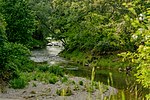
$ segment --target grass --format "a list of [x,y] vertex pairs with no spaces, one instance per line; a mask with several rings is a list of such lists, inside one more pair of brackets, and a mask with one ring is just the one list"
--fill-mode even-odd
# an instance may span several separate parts
[[120,58],[119,57],[115,55],[110,55],[112,56],[106,56],[99,58],[96,62],[96,66],[100,66],[101,68],[108,69],[113,69],[114,71],[114,69],[118,70],[118,68],[121,68],[119,67],[124,68],[128,66],[128,63],[126,62],[122,62]]
[[57,66],[53,65],[55,66],[50,66],[47,64],[39,64],[41,65],[37,65],[36,70],[40,72],[47,72],[52,73],[59,76],[63,76],[64,74],[64,70],[58,66],[56,65]]
[[[27,72],[29,71],[23,72],[18,72],[19,76],[18,74],[19,77],[13,78],[15,79],[10,80],[9,84],[11,85],[9,86],[15,89],[19,89],[24,88],[27,84],[28,86],[28,82],[32,80],[41,81],[41,82],[54,84],[61,79],[61,77],[65,76],[64,75],[64,72],[60,67],[56,66],[49,66],[46,64],[37,64],[37,67],[35,67],[34,71]],[[63,81],[64,81],[68,80],[64,77]]]
[[81,52],[77,50],[76,50],[72,52],[68,52],[70,53],[63,51],[65,52],[61,53],[61,57],[62,56],[70,60],[71,61],[73,61],[75,63],[80,64],[80,66],[86,66],[95,67],[93,66],[103,69],[114,69],[118,70],[119,67],[120,69],[120,67],[124,69],[125,68],[130,65],[129,64],[128,62],[122,62],[122,59],[118,56],[116,54],[110,55],[105,55],[93,56],[89,53]]
[[[145,96],[140,95],[140,91],[141,93],[139,86],[138,88],[137,84],[133,84],[133,86],[127,90],[118,90],[118,93],[116,95],[112,95],[102,98],[105,100],[147,100],[145,97]],[[95,71],[94,67],[93,66],[91,77],[91,84],[92,82],[91,86],[92,88],[90,89],[93,89],[94,85],[95,86],[97,85],[93,84],[94,82],[95,74],[94,70]],[[112,88],[114,83],[113,80],[113,74],[111,73],[109,73],[110,78],[108,78],[108,86],[110,86],[111,84]],[[102,86],[101,84],[103,83],[98,82],[98,86],[100,94],[103,94],[105,90],[107,90],[108,87],[104,88],[104,86],[102,89],[101,85]],[[131,92],[126,92],[129,91]],[[132,92],[131,90],[132,88]],[[91,92],[90,90],[89,92]],[[128,94],[129,93],[131,94]]]
[[68,78],[65,76],[64,75],[61,79],[62,84],[63,83],[68,81]]
[[24,78],[19,77],[19,78],[12,79],[10,82],[10,87],[14,88],[15,89],[21,89],[25,87],[28,83]]
[[62,56],[65,58],[69,59],[69,60],[74,62],[75,63],[79,63],[77,64],[84,65],[87,61],[87,57],[85,56],[88,56],[84,53],[80,52],[77,50],[74,51],[70,53],[63,51],[65,52],[61,53],[61,57]]
[[57,89],[56,94],[60,96],[69,96],[73,94],[71,89],[69,88],[71,87],[66,87],[68,88]]

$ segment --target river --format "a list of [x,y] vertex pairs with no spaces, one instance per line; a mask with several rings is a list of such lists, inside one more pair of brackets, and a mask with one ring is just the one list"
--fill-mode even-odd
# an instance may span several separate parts
[[[66,73],[72,74],[76,76],[90,78],[91,76],[91,69],[90,69],[86,67],[80,67],[75,64],[71,63],[67,60],[66,59],[59,56],[59,53],[64,49],[61,42],[59,41],[53,41],[49,43],[48,44],[45,48],[39,49],[35,49],[31,51],[32,55],[32,56],[29,58],[35,62],[40,63],[46,63],[50,65],[62,64],[62,63],[64,64],[60,67],[71,66],[71,68],[65,68],[69,70],[66,71]],[[107,85],[110,85],[116,88],[121,91],[124,90],[127,97],[126,99],[129,100],[134,100],[138,97],[135,97],[134,93],[132,95],[132,92],[134,92],[136,85],[135,78],[132,76],[127,75],[125,72],[120,72],[115,70],[101,69],[96,69],[95,80],[98,81],[102,82]],[[139,94],[139,99],[137,100],[140,100],[143,94],[145,93],[143,89],[139,88],[142,90],[140,90],[141,94]],[[113,79],[113,82],[109,82],[111,78]],[[110,73],[112,73],[112,75],[110,79],[110,77]],[[139,85],[138,87],[140,87]]]

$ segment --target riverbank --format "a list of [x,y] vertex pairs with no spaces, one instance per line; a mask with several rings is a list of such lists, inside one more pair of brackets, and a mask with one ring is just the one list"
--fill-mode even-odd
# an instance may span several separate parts
[[[125,96],[126,99],[134,99],[138,98],[139,100],[145,97],[145,94],[149,92],[149,90],[145,90],[141,85],[137,84],[136,79],[135,81],[134,73],[135,69],[133,65],[132,67],[133,68],[127,71],[127,68],[130,66],[128,62],[122,62],[122,58],[117,55],[120,52],[116,52],[108,54],[101,55],[91,54],[91,52],[80,52],[76,50],[72,52],[65,51],[61,46],[62,46],[62,43],[57,41],[51,41],[46,48],[47,54],[51,55],[54,51],[55,52],[55,56],[50,56],[47,61],[48,64],[57,64],[61,67],[66,69],[67,74],[70,74],[74,76],[81,77],[85,77],[91,80],[92,68],[95,67],[95,81],[99,82],[99,81],[107,85],[111,85],[111,86],[116,88],[119,89],[119,94],[116,95],[117,98],[121,99],[122,97],[122,91]],[[43,53],[38,53],[41,54],[45,54]],[[39,58],[39,56],[35,57],[38,58]],[[112,74],[112,76],[109,75]],[[110,79],[111,77],[112,79],[112,80]],[[62,51],[63,49],[63,52],[60,51]]]
[[[90,74],[92,68],[95,67],[95,81],[99,81],[112,86],[118,89],[120,93],[124,92],[123,93],[126,99],[124,100],[139,100],[143,99],[145,100],[145,95],[149,93],[150,91],[149,89],[145,89],[144,87],[137,83],[136,78],[134,75],[136,72],[136,67],[129,62],[123,62],[121,57],[117,55],[119,54],[119,52],[115,52],[111,54],[106,54],[97,56],[96,54],[94,55],[91,54],[91,52],[83,52],[76,50],[72,52],[69,52],[65,51],[61,52],[61,56],[65,58],[71,60],[69,61],[74,61],[77,65],[81,67],[78,71],[71,71],[67,72],[73,74],[71,75],[86,77],[90,78]],[[115,95],[120,98],[118,100],[122,99],[121,98],[120,94]],[[85,74],[81,72],[89,73],[89,74]],[[111,73],[111,77],[110,75]],[[110,82],[111,81],[113,82]]]
[[[72,100],[85,100],[93,98],[92,100],[95,100],[95,98],[100,98],[104,97],[104,93],[108,99],[113,98],[110,100],[119,100],[125,98],[130,99],[128,100],[138,98],[138,100],[142,99],[144,94],[140,95],[144,91],[143,89],[137,90],[136,91],[136,86],[137,86],[130,75],[127,75],[125,70],[127,63],[121,63],[121,59],[116,56],[117,55],[97,56],[93,56],[89,54],[78,52],[76,51],[68,53],[61,53],[62,57],[61,58],[59,54],[63,49],[60,43],[61,42],[54,41],[51,43],[49,43],[47,47],[40,49],[36,49],[32,50],[32,54],[30,58],[30,59],[34,61],[33,68],[32,66],[32,71],[28,72],[20,72],[19,75],[20,75],[18,79],[14,79],[13,81],[9,83],[9,86],[17,89],[15,89],[13,89],[9,87],[1,89],[1,93],[0,98],[7,99],[14,99],[12,98],[23,100],[21,99],[33,100],[37,99],[41,100],[45,99],[50,100],[65,100],[63,99]],[[111,97],[111,90],[115,91],[115,95]],[[94,77],[94,83],[90,83],[91,81],[91,76]],[[92,74],[92,70],[93,66],[95,69],[93,76]],[[120,73],[119,68],[123,69]],[[103,93],[100,92],[101,90],[102,88],[103,92]],[[139,94],[135,96],[136,92]],[[22,89],[18,89],[16,88],[24,88]],[[100,93],[102,94],[99,96]],[[129,92],[132,91],[132,93]],[[109,75],[111,74],[112,76]],[[100,86],[99,84],[100,81]],[[66,96],[63,95],[68,95]]]
[[103,84],[99,82],[92,81],[88,79],[80,77],[72,76],[69,74],[64,73],[64,70],[66,70],[65,65],[60,67],[60,66],[56,65],[61,62],[69,64],[68,63],[68,61],[58,56],[58,54],[62,49],[61,45],[60,47],[60,42],[53,41],[53,42],[49,44],[46,48],[33,50],[30,58],[33,62],[34,60],[33,66],[31,71],[21,72],[19,72],[19,77],[14,79],[10,80],[9,84],[3,85],[2,83],[1,88],[0,95],[0,99],[13,99],[24,100],[22,99],[29,100],[33,100],[37,99],[41,100],[45,99],[50,100],[65,100],[63,99],[72,100],[85,100],[93,98],[95,100],[96,98],[100,98],[101,99],[105,97],[111,97],[109,96],[114,95],[117,93],[117,89],[114,88]]
[[119,70],[119,68],[124,69],[128,66],[129,66],[129,63],[127,62],[122,62],[122,58],[118,56],[118,53],[111,54],[101,55],[92,54],[89,52],[83,52],[76,50],[72,52],[63,51],[60,53],[60,57],[61,56],[69,60],[74,62],[75,63],[81,65],[79,66],[88,67],[95,67],[103,69],[108,69]]
[[108,97],[117,93],[117,91],[115,88],[101,84],[95,83],[95,85],[91,85],[90,80],[88,80],[85,78],[70,76],[68,77],[68,81],[63,83],[60,81],[59,81],[54,84],[47,84],[42,82],[36,81],[30,81],[28,86],[27,86],[23,89],[17,89],[7,88],[5,92],[0,94],[0,99],[5,99],[22,100],[36,100],[34,99],[43,100],[65,100],[90,100],[90,99],[94,100],[98,99],[102,100],[104,97]]

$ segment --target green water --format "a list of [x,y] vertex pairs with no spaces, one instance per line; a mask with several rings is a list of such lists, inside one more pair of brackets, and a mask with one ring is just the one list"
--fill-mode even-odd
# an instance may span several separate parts
[[[96,72],[95,77],[95,81],[99,81],[104,83],[105,84],[113,85],[113,87],[120,89],[124,89],[126,88],[135,81],[135,79],[132,75],[128,75],[124,72],[120,72],[111,70],[103,69],[96,69],[95,72]],[[81,68],[77,70],[71,70],[67,71],[68,73],[73,75],[81,77],[85,77],[89,79],[91,78],[91,69],[87,68],[88,69],[82,68]],[[111,83],[112,83],[112,82],[108,83],[108,78],[110,81],[110,73],[112,73],[112,77],[113,81],[113,84],[109,84]]]
[[[143,100],[141,99],[145,97],[145,93],[146,94],[150,92],[150,90],[147,90],[142,87],[143,86],[138,85],[136,81],[135,80],[134,74],[133,76],[131,72],[131,75],[127,75],[126,72],[120,72],[115,70],[101,69],[95,69],[95,81],[99,81],[103,83],[104,84],[109,85],[116,88],[120,91],[124,91],[126,98],[125,100]],[[81,77],[85,77],[89,79],[91,78],[92,69],[91,71],[91,69],[86,67],[82,67],[77,70],[69,70],[65,71],[69,74],[73,74],[72,75]],[[112,73],[111,79],[112,77],[113,81],[114,82],[110,82],[110,73]],[[138,93],[136,97],[135,94],[137,92],[138,90]],[[135,88],[136,86],[138,89],[137,91]]]

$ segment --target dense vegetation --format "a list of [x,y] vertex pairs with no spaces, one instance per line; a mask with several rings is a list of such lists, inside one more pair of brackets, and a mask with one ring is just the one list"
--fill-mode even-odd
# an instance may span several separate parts
[[[63,56],[72,59],[76,62],[85,65],[86,63],[95,65],[96,67],[95,63],[98,64],[103,57],[107,55],[116,55],[118,54],[123,57],[123,60],[126,61],[136,69],[135,75],[137,78],[137,82],[141,83],[146,88],[150,89],[150,66],[149,68],[150,49],[149,45],[150,41],[150,1],[148,0],[143,1],[143,0],[122,1],[118,0],[35,0],[12,0],[0,0],[0,65],[0,75],[3,80],[8,80],[19,77],[18,74],[21,71],[32,71],[32,64],[28,57],[30,54],[29,49],[42,46],[46,44],[46,38],[51,37],[54,39],[62,41],[65,49],[62,53]],[[146,98],[150,98],[149,94]],[[80,61],[77,59],[81,58]]]

